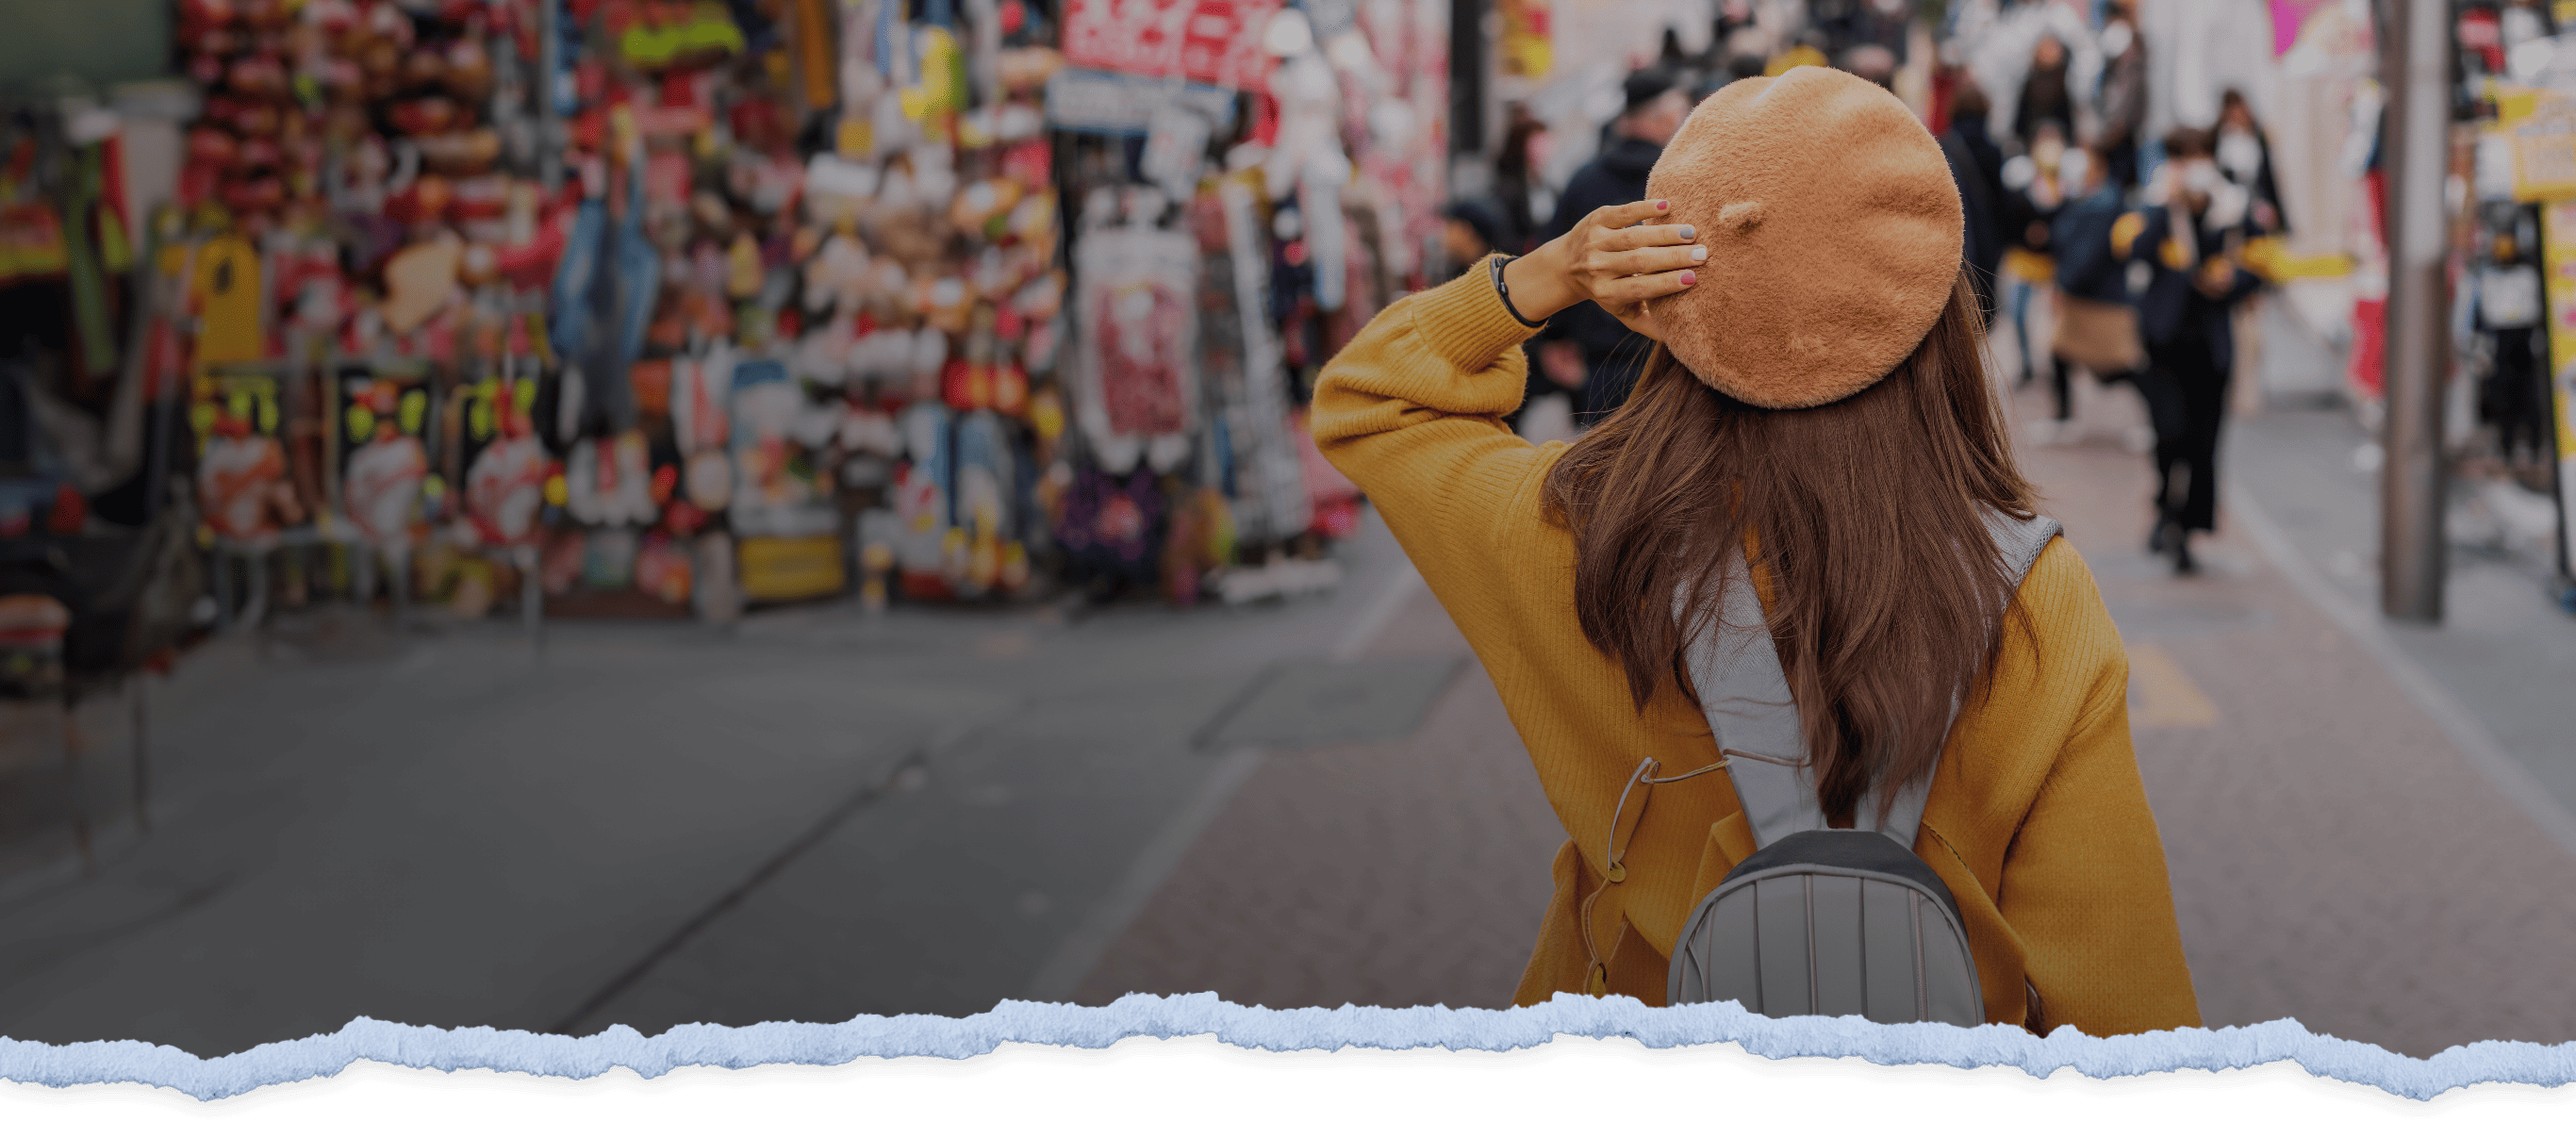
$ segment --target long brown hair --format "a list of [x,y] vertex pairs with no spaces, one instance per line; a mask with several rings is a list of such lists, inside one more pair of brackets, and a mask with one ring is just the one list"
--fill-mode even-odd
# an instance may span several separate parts
[[1546,480],[1547,502],[1576,535],[1576,611],[1586,638],[1623,664],[1634,703],[1642,710],[1657,690],[1673,684],[1697,701],[1685,666],[1690,640],[1712,620],[1735,546],[1744,546],[1768,580],[1767,620],[1801,719],[1822,810],[1838,825],[1847,823],[1875,779],[1884,778],[1881,815],[1899,786],[1925,775],[1935,763],[1955,710],[1993,657],[2013,591],[1982,511],[2030,517],[2032,490],[2015,466],[2002,413],[1984,367],[1977,300],[1963,272],[1939,320],[1908,358],[1881,382],[1847,399],[1810,409],[1770,410],[1745,404],[1703,384],[1658,345],[1629,401],[1566,452]]

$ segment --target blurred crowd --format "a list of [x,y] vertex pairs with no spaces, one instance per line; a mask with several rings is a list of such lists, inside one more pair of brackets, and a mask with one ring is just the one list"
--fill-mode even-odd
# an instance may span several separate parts
[[[2249,249],[2288,230],[2266,133],[2240,90],[2222,90],[2215,124],[2147,134],[2150,69],[2132,0],[1954,0],[1932,20],[1911,0],[1725,1],[1705,51],[1686,54],[1668,31],[1661,57],[1625,77],[1619,112],[1603,124],[1596,155],[1553,192],[1534,172],[1546,128],[1521,105],[1509,105],[1488,195],[1455,199],[1447,207],[1446,254],[1460,269],[1492,251],[1521,253],[1561,233],[1593,208],[1642,199],[1649,170],[1693,106],[1724,84],[1808,64],[1844,68],[1908,98],[1940,141],[1959,186],[1966,218],[1965,263],[1982,296],[2006,376],[2049,391],[2054,409],[2026,435],[2047,443],[2071,432],[2078,377],[2135,388],[2152,420],[2156,489],[2148,546],[2183,573],[2196,569],[2189,542],[2215,526],[2216,454],[2240,352],[2240,326],[2263,283],[2247,265]],[[1515,424],[1533,440],[1568,438],[1624,400],[1649,344],[1588,304],[1555,318],[1532,345],[1529,396]]]

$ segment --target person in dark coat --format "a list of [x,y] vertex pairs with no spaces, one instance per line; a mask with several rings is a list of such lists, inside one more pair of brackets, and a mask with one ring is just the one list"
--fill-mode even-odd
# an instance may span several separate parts
[[2060,138],[2075,136],[2075,111],[2068,78],[2069,60],[2065,45],[2055,35],[2043,35],[2036,44],[2030,68],[2022,86],[2015,108],[2013,130],[2025,153],[2032,149],[2043,127],[2052,125]]
[[[1598,208],[1643,200],[1649,172],[1693,106],[1672,71],[1650,68],[1631,75],[1624,84],[1624,111],[1611,123],[1606,148],[1571,178],[1541,239],[1553,241]],[[1593,420],[1622,404],[1651,343],[1588,301],[1554,317],[1539,338],[1532,389],[1563,387],[1578,394],[1578,415]]]
[[1965,223],[1964,254],[1971,282],[1979,298],[1985,326],[1990,329],[1998,308],[1997,275],[2007,242],[2001,225],[2004,189],[2001,174],[2004,158],[1987,133],[1987,118],[1992,108],[1985,94],[1970,80],[1965,80],[1954,97],[1950,124],[1939,140],[1962,197]]
[[[2083,170],[2076,187],[2050,221],[2051,240],[2055,248],[2055,283],[2063,295],[2103,304],[2126,305],[2130,302],[2125,258],[2114,250],[2114,230],[2128,209],[2111,160],[2098,146],[2068,153],[2067,160],[2082,160]],[[2106,380],[2120,380],[2134,373],[2128,370],[2097,370],[2092,373]]]
[[1455,199],[1441,209],[1443,221],[1442,242],[1444,255],[1449,261],[1451,277],[1509,245],[1510,221],[1502,205],[1490,199],[1479,197]]
[[2026,141],[2027,153],[2006,159],[2000,176],[2004,189],[1998,204],[1998,227],[2003,242],[2002,271],[1999,281],[2002,309],[2023,359],[2020,382],[2026,385],[2046,373],[2054,383],[2045,339],[2032,335],[2030,314],[2033,304],[2043,302],[2055,276],[2050,223],[2063,202],[2061,167],[2068,150],[2056,120],[2044,118]]
[[2186,127],[2173,130],[2163,140],[2169,163],[2159,171],[2159,190],[2150,194],[2169,201],[2123,219],[2112,238],[2128,260],[2147,264],[2148,280],[2136,303],[2150,366],[2137,380],[2156,427],[2156,526],[2149,549],[2169,557],[2178,576],[2197,571],[2188,545],[2191,533],[2215,531],[2216,457],[2234,363],[2232,309],[2256,290],[2260,281],[2236,259],[2246,238],[2254,235],[2248,193],[2219,174],[2210,132]]
[[2277,235],[2288,233],[2268,140],[2244,94],[2232,87],[2223,93],[2220,114],[2214,136],[2214,155],[2221,173],[2232,183],[2251,191],[2251,218],[2261,233]]
[[2140,360],[2134,322],[2112,314],[2129,306],[2126,261],[2113,250],[2113,230],[2127,210],[2123,188],[2113,178],[2112,164],[2100,147],[2069,150],[2061,173],[2066,199],[2049,221],[2059,318],[2046,362],[2055,399],[2057,428],[2062,429],[2073,417],[2070,365],[2083,365],[2099,382],[2110,383],[2134,379]]
[[1524,102],[1512,102],[1507,108],[1507,124],[1495,165],[1495,189],[1508,221],[1506,239],[1496,245],[1507,253],[1520,254],[1537,245],[1543,216],[1534,213],[1532,203],[1537,184],[1531,159],[1535,140],[1546,131],[1546,125],[1533,114]]
[[2111,182],[2125,191],[2138,186],[2139,138],[2147,107],[2147,62],[2145,41],[2137,33],[2132,0],[2115,0],[2100,39],[2106,63],[2099,90],[2100,130],[2096,143],[2104,159]]

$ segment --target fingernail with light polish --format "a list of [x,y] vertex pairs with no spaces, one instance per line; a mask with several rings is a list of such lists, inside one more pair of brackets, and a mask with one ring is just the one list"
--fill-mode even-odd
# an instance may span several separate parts
[[1668,210],[1669,206],[1669,201],[1657,200],[1656,207],[1658,211]]
[[1695,272],[1691,271],[1684,271],[1681,275],[1680,279],[1682,284],[1686,286],[1695,284],[1696,280]]
[[1694,246],[1691,251],[1690,258],[1695,262],[1703,261],[1707,258],[1708,252],[1705,247],[1698,247]]
[[1695,237],[1695,227],[1688,225],[1683,225],[1678,228],[1677,233],[1678,237],[1686,241]]

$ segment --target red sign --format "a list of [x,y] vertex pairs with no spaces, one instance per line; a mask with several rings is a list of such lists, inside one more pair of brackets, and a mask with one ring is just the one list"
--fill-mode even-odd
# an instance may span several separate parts
[[1263,89],[1272,60],[1261,48],[1262,37],[1281,0],[1067,0],[1063,18],[1063,50],[1070,65],[1155,77],[1174,77],[1225,88]]

